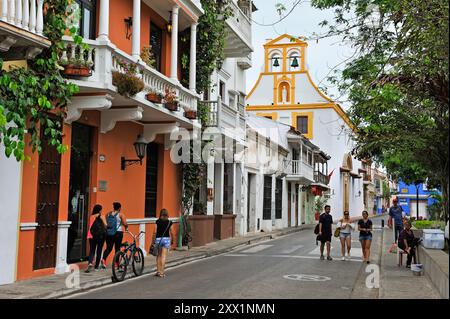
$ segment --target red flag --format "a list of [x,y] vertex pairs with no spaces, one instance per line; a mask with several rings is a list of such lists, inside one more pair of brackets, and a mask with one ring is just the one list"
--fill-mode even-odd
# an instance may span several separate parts
[[332,176],[335,169],[334,168],[328,176],[328,184],[330,182],[331,176]]

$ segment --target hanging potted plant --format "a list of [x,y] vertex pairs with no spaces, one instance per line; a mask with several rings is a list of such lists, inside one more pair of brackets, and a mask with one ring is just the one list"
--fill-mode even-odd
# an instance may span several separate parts
[[149,93],[146,95],[146,99],[151,102],[157,104],[161,104],[164,96],[164,94],[160,91],[156,89],[150,89]]
[[166,108],[171,111],[177,111],[178,109],[178,98],[176,94],[176,90],[174,89],[166,89],[164,99]]
[[133,63],[129,63],[125,61],[118,59],[117,64],[123,72],[117,71],[112,71],[112,84],[116,86],[119,94],[128,97],[133,97],[144,89],[145,85],[143,81],[137,76],[138,70],[137,64]]
[[152,52],[152,48],[151,46],[150,46],[143,47],[140,57],[145,64],[151,68],[155,68],[156,61]]

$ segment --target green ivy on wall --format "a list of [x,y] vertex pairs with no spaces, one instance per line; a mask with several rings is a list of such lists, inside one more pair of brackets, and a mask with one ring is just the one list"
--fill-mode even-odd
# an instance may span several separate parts
[[[218,1],[214,0],[201,0],[202,7],[205,13],[199,18],[197,30],[197,59],[196,88],[198,93],[201,94],[208,91],[211,85],[211,76],[216,68],[220,68],[225,58],[224,53],[224,49],[226,41],[226,20],[232,16],[232,10],[229,4],[229,0]],[[183,163],[183,189],[182,202],[183,214],[187,215],[194,204],[193,199],[200,186],[206,171],[206,164]],[[187,85],[189,70],[189,50],[185,49],[181,58],[182,74],[182,84]],[[203,126],[207,122],[209,113],[208,106],[200,101],[197,108],[198,117]],[[186,30],[180,37],[181,43],[181,47],[190,43],[190,30]]]
[[[76,85],[68,83],[60,74],[62,68],[58,63],[58,55],[64,47],[62,41],[62,37],[66,31],[66,10],[71,0],[48,0],[45,2],[44,35],[51,41],[51,46],[34,59],[28,61],[28,68],[16,67],[9,70],[3,70],[3,61],[0,57],[0,142],[5,146],[5,154],[8,158],[12,155],[19,161],[25,160],[25,137],[27,133],[30,137],[30,142],[33,152],[42,150],[41,145],[40,127],[44,128],[44,133],[49,143],[56,148],[59,153],[64,153],[68,147],[62,144],[62,121],[71,98],[79,90]],[[74,35],[74,43],[81,44],[82,38]]]

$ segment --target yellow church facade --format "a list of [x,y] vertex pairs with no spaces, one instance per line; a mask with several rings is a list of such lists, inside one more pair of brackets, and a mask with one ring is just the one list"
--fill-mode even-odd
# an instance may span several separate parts
[[285,34],[264,44],[264,65],[257,81],[247,96],[247,111],[294,127],[332,158],[329,161],[330,187],[328,204],[332,207],[333,216],[340,217],[346,209],[353,216],[359,216],[363,210],[371,206],[372,197],[368,196],[370,187],[369,182],[364,179],[367,169],[366,164],[354,158],[350,155],[354,142],[352,138],[354,127],[342,107],[333,101],[319,90],[313,81],[306,65],[308,43],[290,35]]

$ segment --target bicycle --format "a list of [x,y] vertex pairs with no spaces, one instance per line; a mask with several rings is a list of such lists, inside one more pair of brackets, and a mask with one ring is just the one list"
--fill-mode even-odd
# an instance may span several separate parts
[[121,245],[121,249],[115,253],[114,258],[112,263],[112,267],[113,281],[119,282],[124,280],[127,272],[127,269],[131,261],[133,272],[136,276],[140,276],[142,274],[144,267],[144,255],[142,250],[137,245],[137,240],[146,232],[142,231],[137,235],[135,235],[128,230],[127,233],[132,236],[133,242],[129,245],[127,241]]

